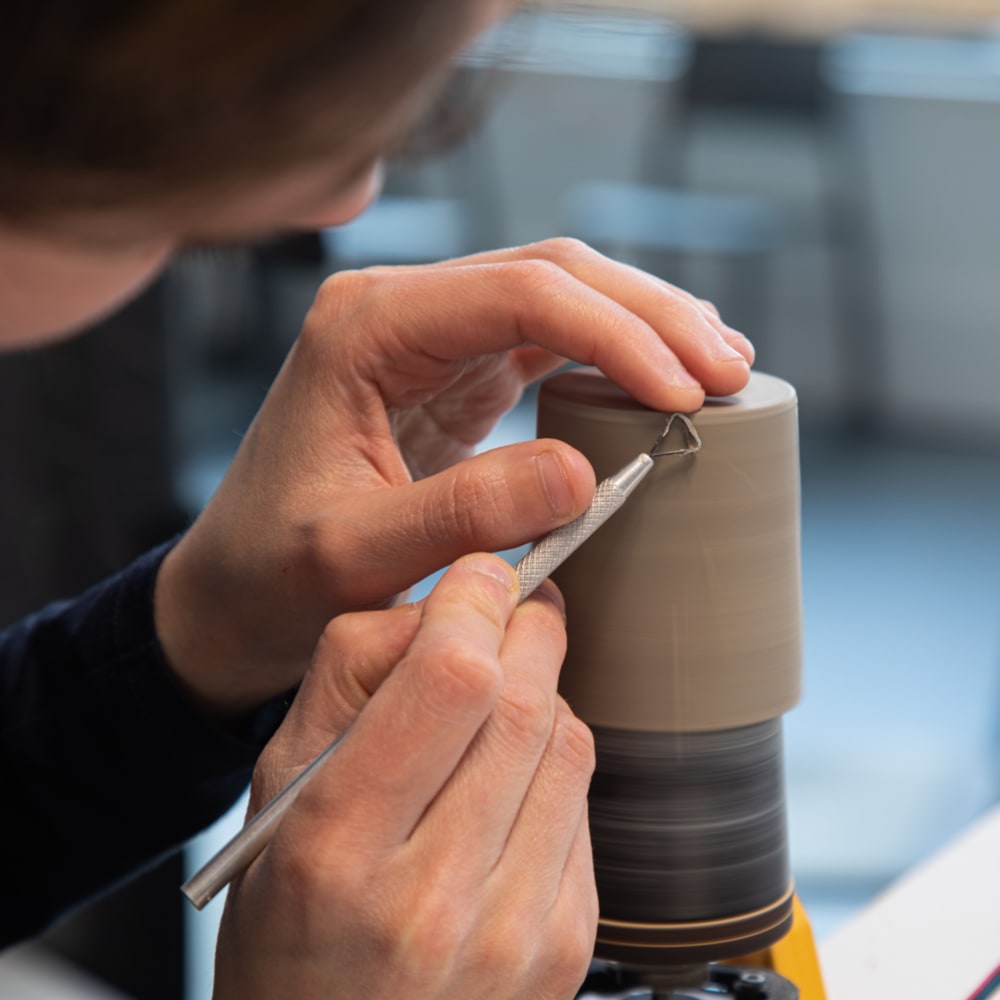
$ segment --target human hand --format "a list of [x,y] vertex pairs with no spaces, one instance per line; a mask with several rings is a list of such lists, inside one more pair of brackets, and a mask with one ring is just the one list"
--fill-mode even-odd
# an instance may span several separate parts
[[298,682],[325,622],[343,611],[386,606],[415,583],[467,552],[503,550],[532,540],[579,515],[590,501],[595,479],[586,459],[561,442],[536,440],[472,457],[474,449],[529,383],[570,360],[595,365],[644,404],[662,411],[694,411],[708,393],[729,395],[745,385],[754,351],[742,335],[725,327],[712,307],[656,278],[608,259],[575,241],[555,240],[422,267],[382,268],[336,274],[323,285],[297,341],[214,499],[162,566],[157,591],[157,625],[167,657],[189,688],[215,710],[242,711]]
[[453,564],[422,604],[342,616],[330,624],[287,718],[257,764],[249,812],[255,812],[350,725],[350,732],[283,819],[268,847],[230,888],[217,946],[215,1000],[285,997],[431,1000],[435,998],[556,1000],[574,996],[587,971],[598,921],[585,798],[593,766],[593,738],[555,692],[566,641],[558,592],[549,582],[518,608],[516,579],[510,567],[497,557],[476,554]]

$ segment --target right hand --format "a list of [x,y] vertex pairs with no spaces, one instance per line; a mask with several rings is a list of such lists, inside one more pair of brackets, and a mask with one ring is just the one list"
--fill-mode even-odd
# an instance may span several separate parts
[[266,849],[230,889],[217,948],[215,1000],[271,998],[461,1000],[559,1000],[573,997],[588,970],[598,918],[585,801],[594,760],[591,734],[558,696],[555,685],[566,645],[561,600],[549,581],[518,608],[518,589],[512,569],[496,556],[472,555],[456,562],[422,604],[340,616],[330,624],[287,719],[259,761],[252,784],[252,814],[348,726],[352,728],[321,772],[301,793]]

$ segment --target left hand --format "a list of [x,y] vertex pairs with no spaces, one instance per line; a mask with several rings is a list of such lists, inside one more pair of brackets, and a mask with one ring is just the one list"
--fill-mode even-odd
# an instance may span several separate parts
[[472,457],[475,447],[530,383],[569,360],[595,365],[644,404],[661,411],[694,411],[707,393],[730,394],[745,385],[754,351],[743,336],[725,325],[711,306],[656,278],[615,262],[574,241],[553,240],[422,267],[380,268],[336,274],[324,284],[287,359],[215,497],[163,565],[157,588],[157,626],[169,661],[188,688],[216,711],[240,712],[298,682],[326,621],[345,611],[385,606],[418,581],[469,552],[503,550],[533,540],[582,513],[592,496],[595,477],[584,457],[560,441],[531,441]]

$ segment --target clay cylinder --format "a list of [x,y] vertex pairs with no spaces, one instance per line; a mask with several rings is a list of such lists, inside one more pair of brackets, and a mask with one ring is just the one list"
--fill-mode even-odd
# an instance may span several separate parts
[[[569,644],[560,690],[578,716],[591,725],[618,730],[681,732],[728,729],[775,719],[795,704],[800,694],[801,648],[800,511],[796,393],[789,383],[755,372],[745,390],[729,398],[710,398],[692,420],[703,443],[700,452],[686,457],[661,457],[627,503],[553,575],[567,600]],[[664,427],[665,415],[643,407],[594,369],[574,369],[545,380],[539,394],[538,435],[570,442],[590,460],[599,480],[617,471],[640,452],[648,451]],[[672,431],[667,447],[683,442]]]

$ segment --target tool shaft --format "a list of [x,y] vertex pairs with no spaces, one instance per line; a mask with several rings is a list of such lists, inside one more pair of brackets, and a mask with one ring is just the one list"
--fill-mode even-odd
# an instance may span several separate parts
[[243,828],[181,887],[183,893],[199,911],[223,888],[246,869],[270,841],[277,826],[304,787],[315,776],[346,734],[346,730],[243,826]]

